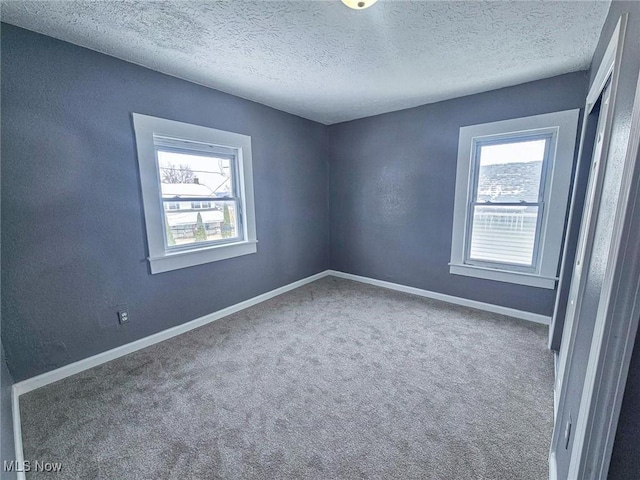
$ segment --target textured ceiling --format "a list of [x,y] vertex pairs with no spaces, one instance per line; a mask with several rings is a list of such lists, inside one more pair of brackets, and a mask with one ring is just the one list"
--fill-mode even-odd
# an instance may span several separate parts
[[123,1],[2,1],[2,21],[81,45],[119,58],[327,124],[373,115],[588,68],[610,1],[403,1],[381,0],[367,10],[349,10],[339,1]]

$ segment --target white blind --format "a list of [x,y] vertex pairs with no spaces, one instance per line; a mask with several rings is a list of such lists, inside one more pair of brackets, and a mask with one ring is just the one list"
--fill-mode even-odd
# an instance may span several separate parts
[[469,257],[476,260],[523,265],[529,265],[533,264],[533,259],[538,211],[538,207],[484,206],[476,205],[474,209]]

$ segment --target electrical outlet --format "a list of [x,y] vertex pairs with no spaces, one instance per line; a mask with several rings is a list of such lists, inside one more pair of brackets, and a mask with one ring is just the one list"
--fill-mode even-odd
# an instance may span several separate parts
[[124,324],[129,322],[130,318],[129,311],[128,307],[125,305],[120,305],[122,306],[118,306],[117,311],[118,319],[120,324]]

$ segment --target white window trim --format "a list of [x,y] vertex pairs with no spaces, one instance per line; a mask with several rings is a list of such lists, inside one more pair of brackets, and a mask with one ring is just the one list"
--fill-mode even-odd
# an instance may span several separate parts
[[[469,126],[460,127],[454,208],[450,273],[460,275],[550,289],[554,289],[558,279],[557,272],[562,243],[573,164],[579,113],[579,109],[565,111]],[[464,255],[467,224],[467,209],[470,199],[473,148],[475,140],[481,136],[483,140],[493,137],[497,138],[513,135],[532,133],[539,130],[547,130],[551,128],[556,129],[555,148],[550,152],[544,194],[544,211],[541,225],[538,261],[534,272],[521,272],[498,268],[466,264]]]
[[[155,274],[254,253],[257,249],[252,167],[251,136],[139,114],[133,112],[133,121],[136,140],[148,247],[151,273]],[[233,148],[237,150],[238,172],[238,180],[243,216],[243,238],[236,242],[216,245],[202,246],[176,251],[167,251],[164,244],[164,225],[163,220],[164,210],[161,199],[160,177],[155,156],[153,134]]]

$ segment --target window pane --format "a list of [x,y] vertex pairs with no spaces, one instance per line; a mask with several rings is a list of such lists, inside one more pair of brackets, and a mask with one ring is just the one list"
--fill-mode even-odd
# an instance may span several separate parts
[[477,202],[489,201],[494,202],[538,202],[541,176],[547,138],[533,140],[496,144],[480,145],[477,191]]
[[237,211],[235,201],[217,201],[209,203],[211,207],[188,211],[165,211],[165,227],[167,246],[175,246],[220,240],[233,239],[238,237]]
[[232,163],[231,159],[185,153],[179,153],[158,149],[157,153],[163,198],[188,197],[226,197],[233,196]]
[[533,256],[538,214],[539,210],[538,206],[482,206],[476,205],[474,209],[469,258],[477,260],[531,266],[533,262]]

